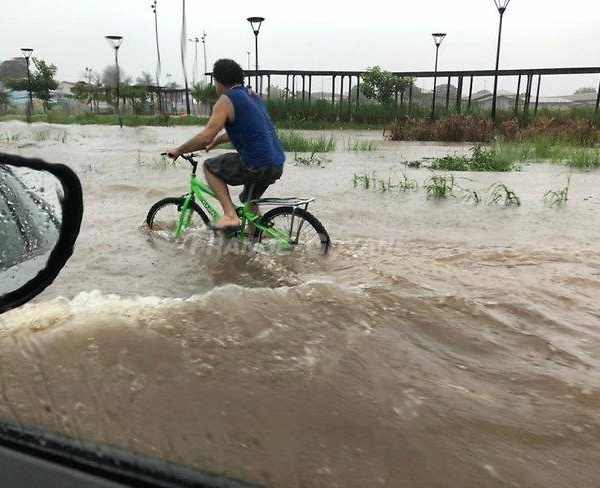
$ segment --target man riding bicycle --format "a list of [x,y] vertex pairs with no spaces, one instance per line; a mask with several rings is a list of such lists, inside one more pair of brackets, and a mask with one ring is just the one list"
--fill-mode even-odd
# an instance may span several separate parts
[[[243,202],[260,198],[269,186],[281,177],[285,158],[281,144],[276,135],[272,122],[262,101],[258,96],[243,86],[243,69],[235,61],[228,59],[221,59],[214,63],[213,76],[218,97],[208,123],[202,131],[178,147],[168,151],[168,156],[174,159],[185,153],[203,149],[209,150],[218,145],[230,141],[237,151],[206,159],[203,168],[207,183],[213,190],[224,211],[224,215],[211,227],[216,230],[239,230],[240,222],[235,210],[227,185],[245,185],[239,199]],[[258,214],[258,205],[253,205],[252,211]],[[224,127],[226,132],[218,135]]]

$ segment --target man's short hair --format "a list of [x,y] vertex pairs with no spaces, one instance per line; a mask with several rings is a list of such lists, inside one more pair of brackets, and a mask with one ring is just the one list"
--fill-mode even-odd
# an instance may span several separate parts
[[241,66],[231,59],[219,59],[214,63],[213,70],[213,76],[216,81],[227,87],[229,87],[240,84],[243,84],[244,80],[244,72]]

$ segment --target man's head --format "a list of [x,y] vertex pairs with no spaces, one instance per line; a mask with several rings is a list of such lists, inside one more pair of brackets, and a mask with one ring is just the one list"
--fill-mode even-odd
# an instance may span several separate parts
[[244,72],[240,65],[231,59],[220,59],[214,63],[213,70],[213,76],[217,90],[220,96],[233,86],[239,85],[243,84]]

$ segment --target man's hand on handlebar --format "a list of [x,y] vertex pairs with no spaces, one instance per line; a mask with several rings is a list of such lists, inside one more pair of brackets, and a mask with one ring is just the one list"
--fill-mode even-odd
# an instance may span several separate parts
[[198,156],[197,154],[193,153],[188,153],[187,155],[176,150],[169,150],[169,151],[161,153],[161,156],[167,156],[175,160],[179,157],[181,157],[186,160],[192,164],[198,164],[198,163],[194,158]]
[[179,148],[174,148],[172,149],[168,149],[165,154],[170,158],[174,160],[183,154],[177,149]]

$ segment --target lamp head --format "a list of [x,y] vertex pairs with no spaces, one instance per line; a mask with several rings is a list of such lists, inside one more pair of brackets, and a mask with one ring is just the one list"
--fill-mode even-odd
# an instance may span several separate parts
[[21,48],[22,53],[26,60],[27,60],[31,57],[33,50],[32,48]]
[[115,49],[119,49],[122,43],[123,37],[121,36],[117,36],[112,35],[108,36],[105,36],[105,37],[111,46]]
[[497,8],[501,15],[502,14],[503,14],[507,7],[510,2],[510,0],[494,0],[494,4],[495,3]]
[[258,35],[262,22],[266,19],[263,17],[250,17],[246,19],[251,25],[252,28],[255,35]]
[[446,33],[434,33],[432,34],[435,44],[438,48],[446,36]]

